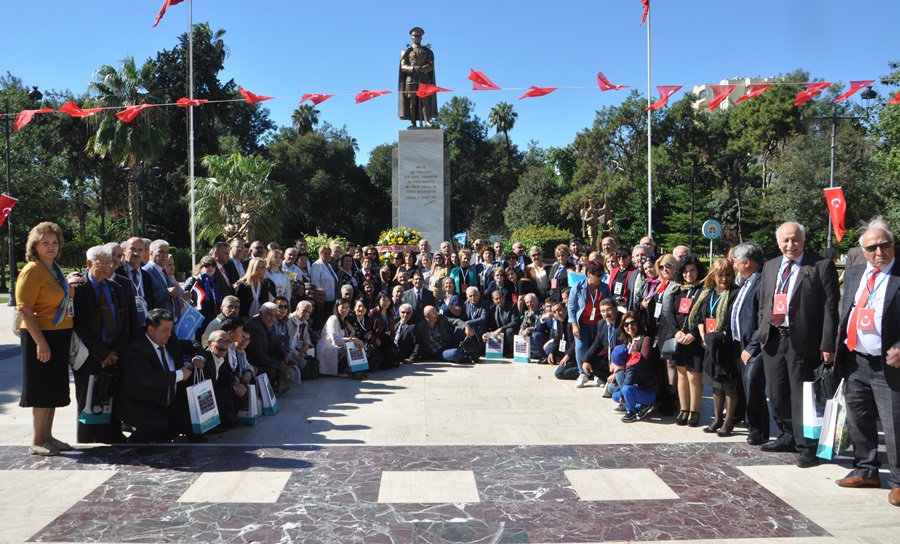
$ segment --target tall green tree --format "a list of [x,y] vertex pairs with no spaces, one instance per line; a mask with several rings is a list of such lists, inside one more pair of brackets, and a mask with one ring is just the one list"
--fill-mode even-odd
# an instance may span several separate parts
[[301,104],[294,111],[291,117],[293,125],[300,136],[313,131],[318,124],[320,111],[310,104]]
[[507,154],[507,165],[511,170],[511,157],[509,131],[512,130],[518,117],[518,113],[513,110],[513,106],[506,102],[500,102],[489,111],[488,120],[489,126],[495,128],[497,133],[503,133],[505,138]]
[[[113,111],[105,111],[90,119],[96,119],[96,132],[89,138],[86,151],[102,158],[108,158],[116,164],[136,172],[144,165],[151,163],[161,154],[168,136],[164,123],[164,108],[148,108],[129,123],[118,120]],[[89,88],[95,105],[106,107],[115,107],[160,103],[159,97],[151,93],[148,88],[156,67],[152,62],[146,62],[139,68],[132,57],[125,57],[119,69],[104,64],[97,70],[94,81],[90,83]],[[131,229],[134,234],[140,233],[140,188],[137,176],[124,174],[128,184],[128,204],[131,216]]]

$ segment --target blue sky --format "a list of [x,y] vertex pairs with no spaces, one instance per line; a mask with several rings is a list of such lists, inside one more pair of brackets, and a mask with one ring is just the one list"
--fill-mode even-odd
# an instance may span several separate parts
[[[510,138],[523,149],[533,139],[543,147],[567,145],[578,132],[591,125],[597,109],[619,103],[626,91],[601,93],[596,86],[596,72],[601,69],[613,83],[626,84],[646,92],[646,29],[640,26],[640,0],[538,1],[370,2],[304,2],[292,0],[194,0],[194,20],[228,31],[225,38],[231,52],[221,79],[232,78],[249,91],[282,98],[264,103],[277,124],[286,126],[302,92],[339,94],[319,107],[321,120],[345,127],[361,146],[358,162],[365,163],[373,146],[393,142],[406,123],[396,119],[397,99],[394,93],[356,106],[352,96],[364,88],[396,90],[399,53],[409,41],[408,30],[417,25],[426,30],[423,42],[433,44],[438,85],[472,98],[482,119],[498,101],[509,101],[520,115]],[[900,60],[896,34],[900,3],[893,0],[752,0],[654,0],[652,15],[653,85],[695,85],[737,76],[770,76],[800,68],[828,81],[876,79],[888,73],[887,61]],[[0,68],[42,89],[84,91],[99,65],[113,64],[130,54],[140,62],[174,46],[178,35],[187,30],[188,1],[170,8],[158,27],[150,28],[163,0],[94,0],[88,3],[45,0],[39,3],[9,2],[4,5],[5,37]],[[470,91],[469,68],[484,71],[503,91]],[[547,97],[517,100],[529,85],[562,87]],[[876,85],[884,97],[890,90]],[[441,104],[451,95],[440,94]]]

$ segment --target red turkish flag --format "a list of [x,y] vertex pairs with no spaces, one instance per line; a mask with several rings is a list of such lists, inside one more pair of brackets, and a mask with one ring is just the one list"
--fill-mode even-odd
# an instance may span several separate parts
[[32,110],[24,110],[20,112],[16,117],[14,124],[14,129],[18,131],[29,123],[30,123],[34,115],[40,113],[45,113],[54,112],[55,110],[48,108],[42,108],[44,109]]
[[641,21],[642,26],[645,22],[649,14],[650,4],[650,0],[640,0],[643,5],[643,13]]
[[598,72],[597,79],[598,85],[601,91],[614,90],[620,90],[628,86],[622,85],[617,85],[611,84],[607,77],[601,72]]
[[274,97],[269,96],[257,95],[248,91],[246,91],[239,85],[239,91],[241,95],[245,98],[247,103],[251,104],[273,99]]
[[128,106],[122,111],[116,113],[116,117],[120,119],[122,122],[129,123],[133,121],[142,110],[146,108],[156,106],[153,104],[143,104],[139,105],[134,105]]
[[356,99],[355,103],[358,104],[386,94],[390,94],[392,92],[388,90],[378,90],[374,91],[368,90],[364,90],[356,95]]
[[835,233],[837,241],[840,242],[844,235],[845,229],[846,202],[841,187],[824,188],[825,196]]
[[683,87],[681,86],[657,86],[661,96],[659,100],[648,107],[645,111],[652,111],[660,109],[664,107],[670,97],[675,93]]
[[899,91],[895,93],[894,98],[887,102],[887,104],[894,105],[900,104],[900,91]]
[[82,109],[73,101],[69,101],[59,108],[60,112],[69,114],[71,116],[77,118],[82,118],[91,116],[103,110],[99,108]]
[[420,83],[416,92],[416,95],[421,98],[425,98],[434,94],[438,92],[452,92],[451,90],[443,88],[433,85],[425,83]]
[[501,90],[501,88],[492,82],[483,72],[470,69],[470,73],[467,79],[473,81],[473,85],[472,90]]
[[171,6],[177,5],[185,0],[165,0],[163,5],[156,18],[156,20],[152,27],[155,28],[163,17],[167,9]]
[[748,87],[748,93],[741,97],[737,99],[733,105],[735,106],[746,100],[757,97],[761,94],[768,89],[774,85],[771,84],[749,84]]
[[849,90],[837,97],[834,101],[834,104],[845,100],[863,88],[872,85],[874,82],[874,80],[858,80],[856,81],[850,81],[851,86]]
[[5,194],[0,197],[0,226],[2,226],[5,222],[12,209],[16,204],[18,200]]
[[303,94],[299,103],[309,100],[313,105],[317,105],[329,99],[335,95],[333,94]]
[[799,93],[795,98],[794,102],[794,106],[798,106],[807,102],[819,94],[832,83],[830,82],[809,82],[805,84],[807,88]]
[[183,107],[181,108],[190,107],[196,107],[209,102],[209,99],[191,99],[184,97],[179,99],[178,99],[176,103],[178,107]]
[[537,97],[544,96],[551,93],[557,89],[554,87],[542,88],[534,86],[531,86],[529,91],[528,91],[519,98],[520,100],[527,97]]
[[711,85],[714,94],[713,98],[708,105],[708,110],[712,111],[724,101],[736,87],[736,85]]

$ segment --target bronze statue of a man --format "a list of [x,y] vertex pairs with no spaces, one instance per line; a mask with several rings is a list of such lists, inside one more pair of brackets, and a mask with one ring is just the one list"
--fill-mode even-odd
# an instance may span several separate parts
[[431,120],[437,116],[437,100],[434,94],[424,98],[420,98],[415,94],[421,83],[435,85],[434,60],[434,55],[430,48],[421,45],[421,39],[424,33],[423,28],[415,27],[409,31],[413,45],[409,46],[401,53],[398,90],[399,102],[399,118],[411,121],[410,128],[416,128],[418,121],[420,126],[431,127]]

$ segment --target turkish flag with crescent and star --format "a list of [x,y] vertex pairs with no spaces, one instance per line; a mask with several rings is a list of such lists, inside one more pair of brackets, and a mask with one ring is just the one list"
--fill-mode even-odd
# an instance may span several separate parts
[[836,187],[832,188],[825,188],[824,191],[837,241],[840,242],[845,232],[846,202],[841,187]]
[[4,224],[9,214],[18,201],[18,200],[5,194],[4,193],[0,199],[0,227]]

